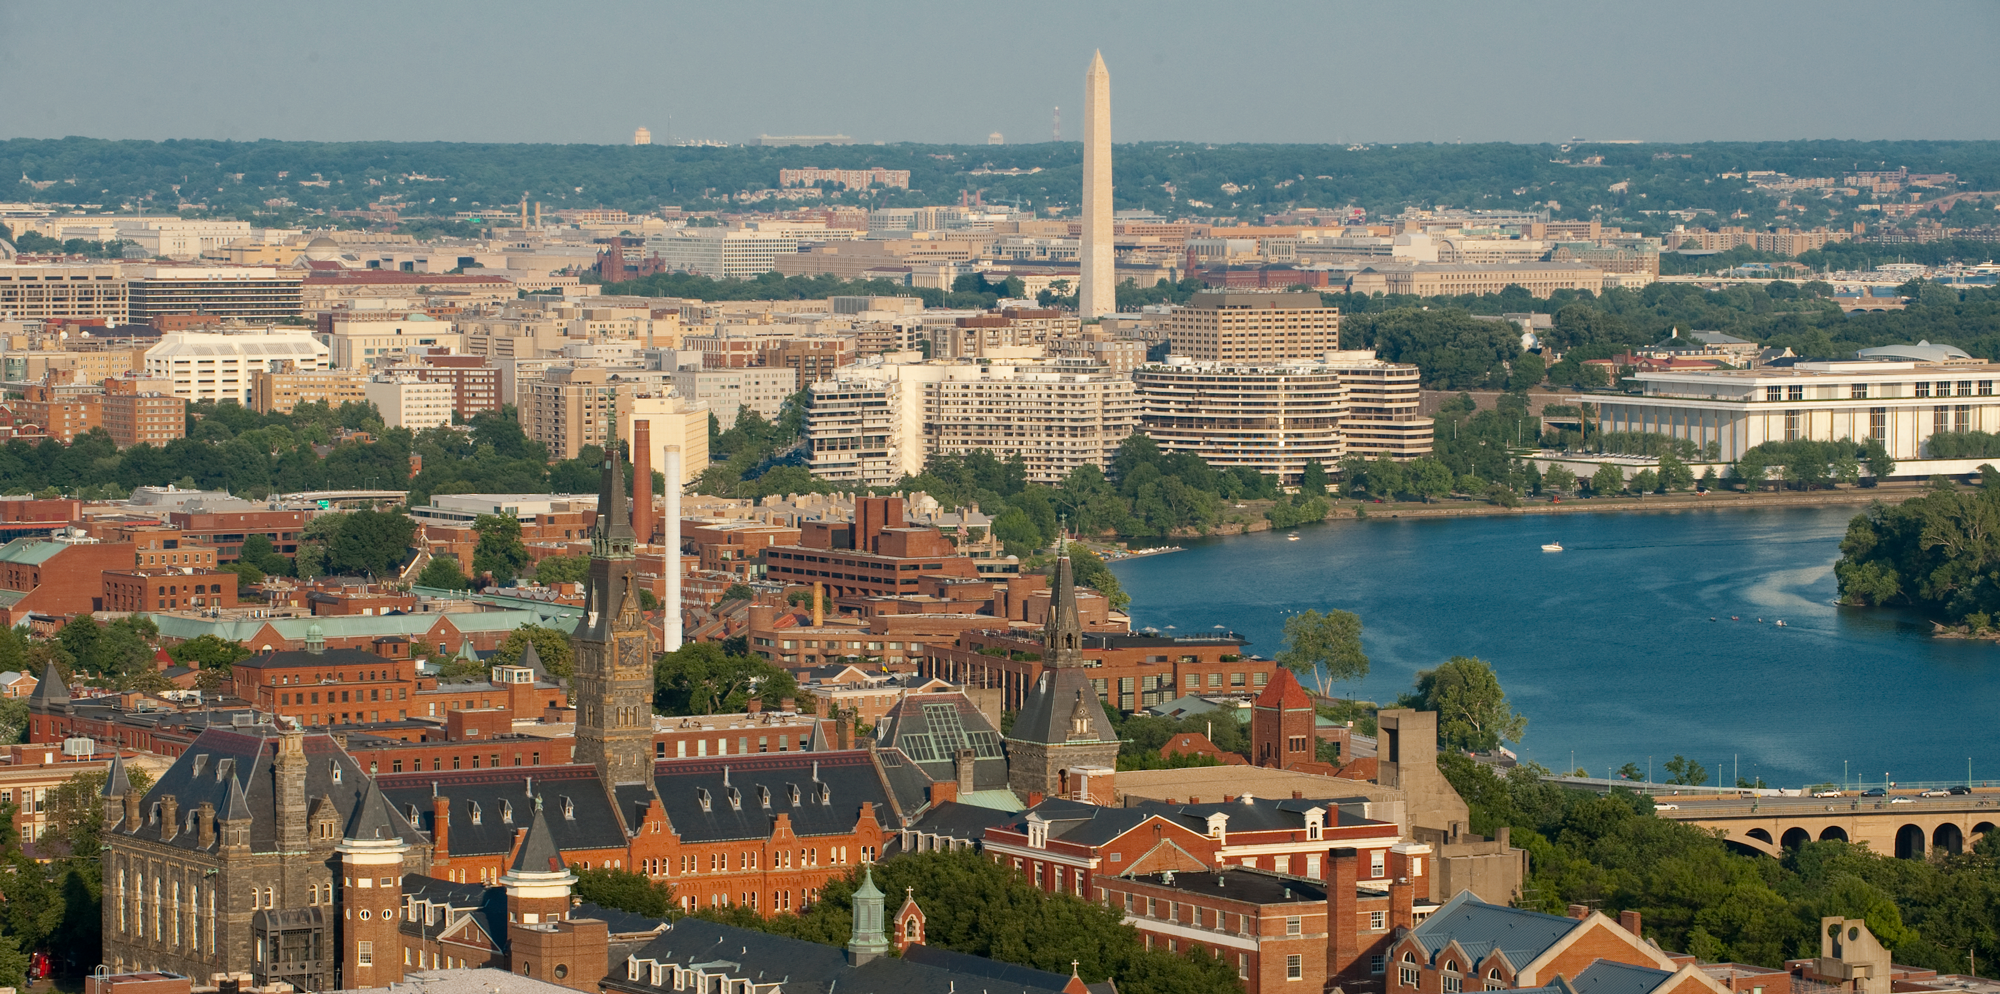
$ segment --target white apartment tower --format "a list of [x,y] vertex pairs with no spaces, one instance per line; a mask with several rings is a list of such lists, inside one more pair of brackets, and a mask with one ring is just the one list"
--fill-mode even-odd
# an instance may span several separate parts
[[1085,117],[1083,148],[1082,232],[1081,285],[1079,292],[1079,315],[1086,320],[1116,312],[1110,114],[1110,85],[1108,72],[1100,52],[1095,53],[1086,74]]

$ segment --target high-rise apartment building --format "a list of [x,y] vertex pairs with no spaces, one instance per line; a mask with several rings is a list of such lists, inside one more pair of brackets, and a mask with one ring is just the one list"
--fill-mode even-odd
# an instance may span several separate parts
[[1432,453],[1433,419],[1421,415],[1420,370],[1413,364],[1388,362],[1377,358],[1372,351],[1352,350],[1327,353],[1324,364],[1336,371],[1347,391],[1347,411],[1341,426],[1347,454],[1371,459],[1386,455],[1402,462]]
[[1317,360],[1327,352],[1339,350],[1339,310],[1325,305],[1316,293],[1198,293],[1168,317],[1167,329],[1173,352],[1198,362],[1231,365],[1254,365]]
[[369,375],[363,370],[293,369],[288,367],[277,371],[257,370],[251,373],[251,399],[248,406],[259,413],[292,413],[300,403],[324,403],[334,410],[349,402],[359,403],[367,400],[364,385]]
[[454,390],[448,382],[428,381],[401,370],[376,375],[363,383],[366,399],[377,408],[388,427],[417,430],[451,424],[454,407]]
[[1138,403],[1130,380],[1090,363],[1062,360],[1029,364],[946,362],[857,366],[809,387],[806,423],[811,471],[824,479],[878,487],[920,472],[930,455],[987,450],[1002,459],[1022,456],[1032,482],[1055,483],[1083,464],[1106,466],[1118,447],[1138,426]]
[[414,375],[420,380],[450,384],[454,409],[460,417],[468,419],[481,412],[497,412],[501,406],[499,372],[485,356],[467,355],[426,355],[418,357],[417,362],[398,367],[398,371]]
[[546,445],[552,459],[574,459],[586,445],[602,446],[626,434],[633,384],[611,379],[605,368],[559,365],[546,370],[541,379],[521,383],[518,417],[526,435]]
[[694,368],[677,370],[672,375],[673,389],[690,403],[702,404],[715,416],[721,429],[726,431],[732,428],[741,410],[747,407],[767,419],[776,419],[781,412],[784,401],[798,390],[799,372],[794,368],[753,366],[738,368]]
[[158,447],[185,436],[185,401],[171,392],[171,384],[163,380],[127,377],[105,379],[103,385],[101,423],[120,450],[142,443]]

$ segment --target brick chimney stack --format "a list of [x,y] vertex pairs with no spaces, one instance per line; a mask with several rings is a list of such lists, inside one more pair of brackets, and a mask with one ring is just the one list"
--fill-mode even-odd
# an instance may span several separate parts
[[1327,967],[1329,978],[1363,978],[1365,966],[1361,961],[1363,950],[1358,924],[1357,878],[1359,854],[1355,848],[1336,848],[1331,851],[1326,862],[1325,879],[1328,907],[1328,954]]
[[[633,456],[634,474],[632,516],[632,525],[638,544],[651,544],[653,537],[653,514],[650,427],[649,420],[634,420],[633,425]],[[679,550],[670,550],[671,555]]]

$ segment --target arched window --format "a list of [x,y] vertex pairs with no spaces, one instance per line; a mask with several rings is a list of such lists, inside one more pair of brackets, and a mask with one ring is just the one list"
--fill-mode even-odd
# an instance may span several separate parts
[[904,937],[906,941],[914,942],[918,940],[920,927],[919,920],[916,916],[911,916],[906,919],[904,927]]

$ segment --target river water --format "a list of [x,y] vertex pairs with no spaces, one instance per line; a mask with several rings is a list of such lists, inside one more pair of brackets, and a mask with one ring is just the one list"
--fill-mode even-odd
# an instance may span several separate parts
[[[1131,596],[1133,625],[1192,635],[1224,625],[1252,639],[1251,651],[1268,657],[1280,650],[1283,614],[1308,608],[1349,610],[1361,615],[1372,673],[1347,693],[1388,703],[1412,686],[1415,673],[1457,654],[1491,661],[1516,708],[1530,719],[1517,754],[1558,770],[1583,766],[1599,777],[1629,761],[1665,780],[1661,764],[1680,753],[1708,767],[1712,782],[1761,777],[1778,787],[1832,781],[1857,783],[1965,779],[2000,781],[1996,704],[2000,702],[2000,648],[1993,643],[1930,638],[1927,623],[1907,614],[1834,607],[1839,539],[1858,507],[1845,507],[1345,521],[1301,528],[1295,542],[1279,532],[1184,543],[1186,551],[1116,563],[1113,568]],[[1538,547],[1557,540],[1566,551],[1546,554]]]

